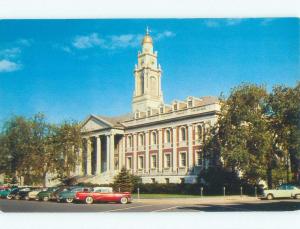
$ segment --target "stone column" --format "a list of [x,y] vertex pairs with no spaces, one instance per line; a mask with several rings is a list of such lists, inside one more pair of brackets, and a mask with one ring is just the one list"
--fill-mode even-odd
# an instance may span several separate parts
[[92,173],[92,169],[91,162],[92,164],[91,153],[91,142],[90,138],[87,138],[86,142],[87,140],[86,148],[87,146],[86,153],[87,153],[86,158],[86,167],[87,175],[91,175]]
[[124,135],[121,140],[121,150],[119,152],[119,171],[121,171],[122,167],[125,167],[125,143],[126,139]]
[[145,131],[145,148],[146,146],[145,151],[145,169],[146,173],[149,173],[149,131]]
[[80,176],[83,175],[82,172],[83,157],[82,148],[79,148],[77,152],[78,161],[76,167],[77,174],[75,174]]
[[97,136],[96,139],[96,175],[100,175],[101,173],[101,141],[100,136]]
[[158,134],[158,148],[159,146],[158,151],[158,164],[159,172],[162,172],[163,171],[163,167],[162,160],[163,162],[162,153],[163,155],[162,150],[162,146],[163,142],[162,135],[162,129],[159,129]]
[[133,156],[132,160],[133,166],[133,172],[135,173],[137,170],[137,153],[138,143],[138,139],[137,134],[134,134],[133,137]]
[[193,166],[193,149],[192,145],[193,147],[192,136],[192,131],[193,127],[192,125],[188,125],[188,168],[192,168]]
[[113,172],[114,172],[114,136],[116,135],[112,134],[110,136],[110,171]]
[[106,135],[106,171],[107,173],[110,169],[110,135]]
[[177,172],[177,127],[173,127],[172,130],[172,134],[173,142],[172,140],[173,150],[172,158],[173,164],[172,162],[173,167],[173,171],[176,172]]

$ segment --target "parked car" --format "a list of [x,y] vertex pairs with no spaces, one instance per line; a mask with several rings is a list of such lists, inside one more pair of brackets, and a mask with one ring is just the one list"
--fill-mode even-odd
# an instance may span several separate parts
[[275,198],[293,198],[300,199],[300,190],[298,186],[287,184],[283,184],[278,187],[279,188],[273,189],[267,189],[263,191],[262,199],[263,198],[267,198],[265,199],[271,200]]
[[77,186],[73,187],[67,188],[67,190],[65,190],[59,193],[57,198],[57,202],[63,202],[72,203],[75,197],[76,193],[76,192],[89,191],[89,188],[87,188],[79,186]]
[[31,187],[27,187],[25,188],[20,189],[15,195],[14,198],[17,200],[22,199],[29,200],[28,193],[33,190],[32,189]]
[[109,188],[105,187],[105,189],[101,188],[95,188],[89,191],[77,192],[75,196],[75,200],[77,201],[84,202],[88,204],[91,204],[95,202],[116,202],[124,204],[130,203],[132,199],[131,197],[131,193],[129,192],[114,192],[113,193],[112,188]]
[[28,200],[36,200],[37,198],[38,193],[45,190],[46,189],[40,188],[34,188],[29,192],[28,193],[28,198],[25,199]]
[[10,191],[6,198],[10,200],[15,198],[18,194],[21,189],[24,189],[22,188],[18,188],[20,187],[16,188],[15,188]]
[[0,188],[0,198],[6,198],[9,193],[10,193],[12,189],[13,189],[15,188],[4,187],[4,186]]
[[57,196],[57,193],[61,191],[63,191],[64,187],[50,187],[45,190],[38,193],[37,196],[36,200],[44,200],[42,201],[56,200]]

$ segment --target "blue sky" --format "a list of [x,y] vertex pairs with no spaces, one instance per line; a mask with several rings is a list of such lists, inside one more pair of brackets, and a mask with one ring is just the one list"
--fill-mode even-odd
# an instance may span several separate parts
[[228,94],[231,88],[243,82],[265,84],[269,90],[276,84],[295,85],[300,78],[300,20],[295,18],[285,18],[279,19],[270,18],[266,19],[180,19],[148,20],[144,19],[132,20],[0,20],[0,125],[12,115],[23,115],[28,117],[38,112],[44,112],[50,122],[60,122],[67,119],[82,120],[90,114],[118,115],[130,112],[134,84],[133,71],[141,41],[147,25],[152,30],[151,34],[154,40],[154,47],[158,52],[158,58],[163,70],[162,86],[165,102],[169,103],[175,99],[185,99],[188,95],[199,96],[212,95],[219,96],[221,92]]

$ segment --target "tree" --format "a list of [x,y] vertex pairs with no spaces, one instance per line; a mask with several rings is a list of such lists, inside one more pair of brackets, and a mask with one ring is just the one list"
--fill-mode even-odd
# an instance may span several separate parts
[[78,156],[78,152],[82,149],[82,141],[80,129],[81,127],[79,123],[75,122],[65,122],[56,128],[54,136],[52,138],[52,145],[54,154],[53,161],[52,165],[59,178],[64,179],[67,177],[69,177],[76,167],[76,164],[81,163],[81,162]]
[[293,182],[299,182],[299,169],[300,147],[300,81],[294,88],[282,86],[278,86],[274,87],[272,92],[269,97],[268,102],[268,114],[270,121],[271,128],[273,129],[275,134],[274,139],[274,143],[277,151],[278,151],[282,154],[283,160],[282,162],[284,165],[286,173],[286,182],[290,182],[290,170],[294,176],[292,178]]
[[123,167],[118,175],[115,176],[113,185],[114,189],[114,190],[124,192],[132,192],[134,187],[133,180],[131,174]]
[[46,180],[45,179],[47,174],[51,173],[56,174],[57,177],[62,178],[70,176],[71,172],[74,171],[78,160],[77,153],[81,147],[81,140],[80,125],[75,122],[65,122],[60,125],[52,125],[46,122],[45,116],[40,113],[34,116],[33,118],[27,119],[23,117],[13,117],[5,123],[4,128],[0,136],[0,168],[1,172],[8,174],[12,177],[15,176],[24,178],[25,183],[30,184],[41,184],[45,185]]
[[18,177],[25,176],[29,173],[30,167],[30,162],[28,159],[28,155],[30,152],[30,146],[28,143],[30,142],[31,130],[28,120],[23,117],[19,116],[14,116],[4,124],[3,130],[0,139],[1,143],[0,148],[0,157],[3,164],[1,167],[1,172],[4,172],[12,177],[16,176]]
[[267,171],[272,168],[272,152],[271,148],[272,144],[272,134],[268,127],[268,121],[265,117],[265,113],[264,113],[267,102],[268,95],[264,87],[251,84],[242,84],[242,85],[234,88],[227,100],[223,100],[221,104],[221,113],[218,122],[218,132],[217,132],[220,145],[220,154],[225,166],[230,168],[234,171],[238,173],[251,184],[257,184],[259,181],[267,179]]

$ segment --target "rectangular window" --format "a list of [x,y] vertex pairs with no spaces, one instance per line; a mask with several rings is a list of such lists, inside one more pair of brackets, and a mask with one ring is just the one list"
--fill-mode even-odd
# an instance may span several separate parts
[[151,158],[151,168],[155,169],[157,166],[157,159],[156,155],[152,155]]
[[165,178],[166,184],[169,184],[170,182],[169,178]]
[[189,100],[188,103],[188,107],[192,107],[193,103],[192,100]]
[[196,154],[196,166],[202,166],[203,164],[203,155],[201,151],[197,151]]
[[130,169],[128,170],[132,169],[132,157],[127,157],[127,169]]
[[186,167],[186,153],[184,152],[182,153],[180,153],[180,167]]
[[139,169],[143,169],[144,167],[144,157],[143,156],[139,156],[138,159],[139,161],[138,166],[139,164]]
[[171,166],[171,155],[169,154],[165,154],[165,168],[170,168]]

